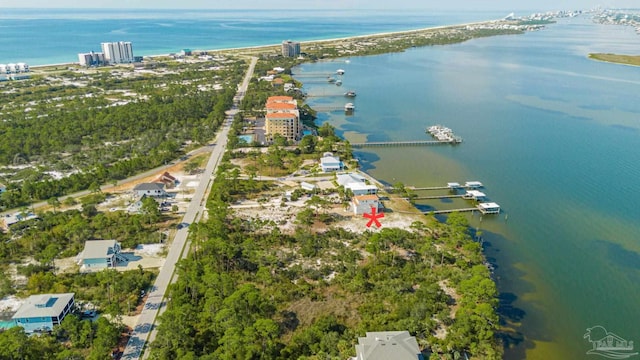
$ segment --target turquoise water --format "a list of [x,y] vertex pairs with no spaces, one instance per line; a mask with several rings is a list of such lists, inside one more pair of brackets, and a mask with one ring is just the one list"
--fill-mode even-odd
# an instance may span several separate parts
[[238,137],[239,139],[244,141],[248,144],[250,144],[252,143],[254,139],[253,135],[239,135]]
[[[500,216],[470,216],[471,225],[483,231],[486,255],[496,268],[495,275],[501,294],[501,314],[510,331],[504,338],[509,345],[506,359],[583,359],[592,345],[583,338],[587,328],[598,325],[628,340],[640,341],[640,309],[635,302],[640,296],[640,206],[640,100],[640,69],[588,60],[589,52],[640,53],[640,38],[631,28],[597,25],[587,18],[565,19],[541,32],[472,40],[462,44],[412,49],[408,52],[303,65],[296,72],[327,72],[345,68],[342,90],[322,83],[304,86],[308,93],[330,95],[350,88],[358,92],[354,100],[338,97],[310,98],[310,105],[340,105],[353,100],[357,109],[352,117],[339,112],[323,114],[319,120],[332,122],[350,140],[426,140],[425,127],[435,124],[445,124],[465,139],[460,146],[378,148],[359,151],[365,170],[389,184],[397,181],[416,186],[441,186],[451,181],[479,180],[485,184],[484,192],[505,210]],[[469,207],[462,199],[421,203],[424,210]]]
[[185,48],[205,50],[276,44],[288,39],[300,41],[333,38],[390,31],[394,31],[501,18],[512,11],[496,12],[427,12],[352,10],[181,10],[130,9],[126,10],[108,9],[1,9],[0,18],[0,63],[25,62],[31,65],[38,65],[78,61],[77,54],[81,52],[100,51],[100,43],[112,41],[131,41],[135,55],[146,55],[175,53]]
[[15,326],[15,323],[12,321],[0,321],[0,329],[7,329],[11,328]]

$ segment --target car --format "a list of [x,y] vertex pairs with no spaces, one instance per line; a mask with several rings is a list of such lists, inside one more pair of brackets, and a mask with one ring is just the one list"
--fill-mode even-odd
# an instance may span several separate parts
[[189,226],[189,224],[187,223],[181,223],[177,225],[177,229],[181,229]]
[[82,312],[82,317],[85,318],[85,317],[92,318],[97,314],[97,311],[95,310],[86,310]]

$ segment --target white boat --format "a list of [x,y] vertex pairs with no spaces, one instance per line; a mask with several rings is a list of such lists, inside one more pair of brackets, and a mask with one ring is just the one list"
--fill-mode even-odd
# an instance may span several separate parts
[[352,103],[346,103],[344,107],[345,111],[350,112],[348,111],[353,111],[355,109],[355,105]]
[[336,72],[336,74],[340,75],[344,75],[345,71],[346,70],[340,69],[339,68]]
[[342,81],[341,80],[337,80],[335,83],[335,85],[340,86],[342,85]]
[[348,91],[344,94],[347,97],[356,97],[356,92],[352,90]]

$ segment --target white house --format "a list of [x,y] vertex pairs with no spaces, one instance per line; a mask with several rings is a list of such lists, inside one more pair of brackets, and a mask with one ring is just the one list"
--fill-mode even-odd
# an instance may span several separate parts
[[314,191],[319,188],[318,187],[316,184],[314,184],[306,182],[301,182],[300,185],[303,190],[312,191]]
[[135,186],[133,190],[135,195],[138,197],[146,196],[157,197],[163,197],[168,196],[164,189],[165,185],[164,183],[142,183]]
[[112,268],[116,266],[119,259],[124,261],[119,254],[121,250],[120,244],[115,240],[91,240],[85,242],[84,250],[79,256],[79,265],[81,265],[81,271],[101,270],[107,268]]
[[408,331],[389,331],[387,332],[367,332],[365,337],[359,337],[356,347],[356,357],[350,360],[424,360],[424,356],[419,349],[416,338],[410,335]]
[[343,162],[337,157],[334,157],[332,153],[327,152],[323,154],[323,156],[320,160],[320,165],[323,172],[327,172],[343,170],[344,166]]
[[346,189],[350,189],[353,195],[364,195],[377,194],[378,188],[374,185],[366,184],[366,178],[358,173],[347,173],[345,174],[338,174],[336,180],[338,185],[342,186]]
[[370,213],[372,208],[378,210],[380,205],[378,195],[357,195],[352,198],[352,206],[354,214],[359,215],[367,213]]

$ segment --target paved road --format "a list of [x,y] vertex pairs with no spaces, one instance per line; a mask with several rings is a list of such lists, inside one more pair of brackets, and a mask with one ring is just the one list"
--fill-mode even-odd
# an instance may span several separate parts
[[[180,258],[186,256],[189,250],[187,242],[188,232],[188,227],[183,227],[177,231],[174,239],[168,252],[166,260],[152,288],[129,341],[121,358],[128,360],[139,359],[146,343],[154,341],[156,332],[154,326],[157,316],[166,310],[165,293],[170,282],[175,281],[174,275],[175,265]],[[254,70],[258,58],[252,58],[249,68],[243,82],[240,86],[234,101],[233,109],[227,112],[228,118],[217,137],[216,142],[204,172],[201,176],[200,183],[194,194],[181,223],[190,224],[198,220],[205,209],[206,203],[206,197],[219,162],[225,151],[232,118],[237,112],[237,106],[243,98]],[[148,357],[149,352],[145,352],[145,358]]]

